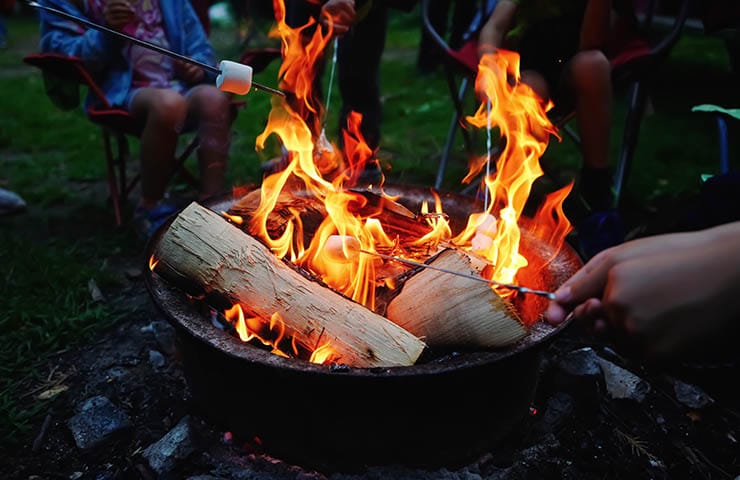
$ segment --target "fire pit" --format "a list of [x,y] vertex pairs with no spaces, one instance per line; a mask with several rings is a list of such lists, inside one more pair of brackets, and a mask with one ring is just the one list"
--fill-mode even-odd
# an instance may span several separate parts
[[[542,352],[566,323],[554,329],[538,321],[531,327],[527,336],[513,345],[492,351],[450,352],[435,358],[424,356],[414,366],[379,368],[359,368],[338,364],[321,365],[281,357],[246,343],[214,326],[196,302],[152,272],[147,273],[147,287],[156,305],[177,329],[181,358],[195,401],[203,413],[239,437],[257,443],[269,453],[300,465],[326,470],[349,469],[366,465],[396,463],[426,467],[462,465],[503,440],[527,413],[535,391]],[[552,290],[582,265],[578,257],[566,244],[558,253],[523,227],[522,248],[530,256],[549,260],[541,271],[522,274],[533,287]],[[450,194],[440,194],[453,228],[465,219],[470,212],[480,208],[471,198]],[[388,193],[400,196],[399,203],[416,212],[423,201],[434,201],[428,189],[400,186],[385,186]],[[547,300],[528,295],[520,307],[531,314],[541,313]],[[226,210],[233,201],[229,198],[215,198],[202,204],[215,211]],[[164,226],[146,247],[151,256],[168,226]]]

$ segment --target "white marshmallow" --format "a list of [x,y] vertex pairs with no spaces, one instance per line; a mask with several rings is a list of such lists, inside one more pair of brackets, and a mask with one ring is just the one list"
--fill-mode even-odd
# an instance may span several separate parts
[[471,242],[472,251],[484,251],[489,250],[497,233],[497,220],[493,215],[486,213],[483,220],[476,228],[476,233]]
[[483,220],[476,228],[476,233],[484,234],[491,237],[495,237],[497,230],[497,220],[492,214],[486,213]]
[[338,262],[350,262],[358,256],[361,245],[358,239],[352,236],[340,235],[329,235],[324,246],[324,251],[329,259]]
[[216,85],[220,90],[241,95],[248,93],[251,88],[253,71],[251,66],[227,60],[222,60],[219,65],[220,74],[216,77]]

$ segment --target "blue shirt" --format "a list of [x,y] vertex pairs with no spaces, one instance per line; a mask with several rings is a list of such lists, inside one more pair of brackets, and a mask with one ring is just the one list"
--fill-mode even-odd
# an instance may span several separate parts
[[[124,106],[132,87],[132,67],[123,56],[124,40],[104,32],[93,29],[88,29],[72,21],[42,10],[41,17],[41,51],[79,57],[95,77],[109,103],[115,106]],[[160,0],[165,34],[170,50],[209,65],[215,65],[215,55],[202,26],[190,3],[186,0]],[[73,3],[64,0],[46,0],[45,4],[78,17],[86,17]],[[215,75],[207,71],[203,81],[213,83],[215,79]],[[89,94],[85,105],[89,105],[94,101]]]

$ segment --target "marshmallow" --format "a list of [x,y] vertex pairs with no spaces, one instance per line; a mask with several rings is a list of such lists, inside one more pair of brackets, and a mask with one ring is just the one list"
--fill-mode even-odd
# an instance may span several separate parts
[[252,78],[253,70],[251,66],[227,60],[222,60],[219,65],[220,72],[216,79],[216,85],[220,90],[241,95],[248,93],[252,85]]
[[471,245],[473,251],[487,251],[491,246],[496,235],[497,229],[497,220],[493,215],[486,213],[483,220],[476,228],[476,233],[472,240]]
[[343,235],[330,235],[327,239],[324,246],[324,251],[327,257],[333,261],[340,262],[349,262],[356,258],[361,248],[360,242],[355,237]]

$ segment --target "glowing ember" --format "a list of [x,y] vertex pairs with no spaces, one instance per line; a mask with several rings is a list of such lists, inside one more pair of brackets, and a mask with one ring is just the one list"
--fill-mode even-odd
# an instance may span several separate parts
[[157,258],[156,260],[153,254],[149,259],[148,264],[150,271],[154,271],[154,269],[158,263],[159,261]]

